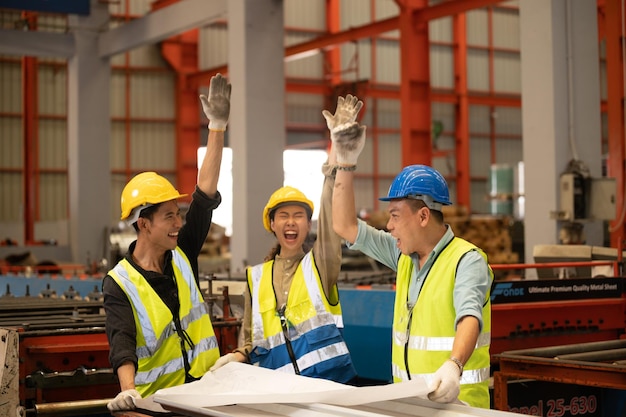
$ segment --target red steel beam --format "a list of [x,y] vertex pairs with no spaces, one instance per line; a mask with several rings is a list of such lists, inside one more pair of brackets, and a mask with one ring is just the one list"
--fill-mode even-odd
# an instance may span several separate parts
[[[24,244],[31,244],[35,241],[34,230],[34,224],[38,217],[39,198],[38,157],[39,150],[38,145],[38,64],[37,58],[27,56],[22,58],[22,121],[24,145],[23,154],[24,218]],[[36,30],[37,22],[36,13],[24,12],[22,16],[28,23],[30,30]]]
[[464,206],[471,212],[470,179],[470,155],[469,108],[467,70],[467,58],[466,19],[465,14],[456,14],[453,20],[453,33],[455,46],[454,51],[455,88],[457,97],[456,112],[455,116],[456,120],[456,150],[455,154],[456,158],[456,192],[457,204]]
[[[625,156],[624,131],[624,64],[622,54],[622,44],[623,40],[622,25],[624,17],[624,11],[621,6],[621,0],[605,0],[606,61],[607,75],[607,89],[609,93],[607,97],[608,139],[609,158],[607,166],[608,170],[608,176],[616,178],[616,205],[617,213],[621,213],[625,210],[624,203],[625,171],[624,164]],[[625,229],[624,216],[618,214],[617,219],[611,222],[611,247],[623,248]]]
[[[357,41],[361,39],[375,37],[383,33],[399,29],[401,16],[396,16],[336,33],[332,33],[318,37],[313,40],[290,46],[285,48],[285,57],[295,58],[300,54],[309,54],[315,50],[323,50],[343,43]],[[504,0],[454,0],[413,11],[414,15],[409,18],[416,22],[426,22],[430,20],[465,12],[469,10],[496,4]],[[193,73],[188,75],[188,81],[193,85],[199,85],[208,84],[209,78],[219,72],[223,74],[227,73],[227,65],[224,65]]]
[[415,11],[428,6],[428,0],[396,1],[401,9],[400,18],[400,60],[401,64],[400,79],[401,123],[401,160],[402,166],[417,164],[432,165],[431,125],[431,108],[430,69],[429,57],[430,51],[428,28],[428,21],[415,21]]
[[[176,146],[176,180],[178,191],[191,195],[196,185],[198,172],[197,163],[197,150],[200,145],[199,141],[200,131],[200,102],[198,96],[197,86],[191,85],[188,81],[187,74],[198,72],[198,29],[194,29],[168,39],[161,43],[161,52],[163,57],[176,72],[177,77],[175,90],[176,112]],[[153,3],[155,9],[162,8],[178,0],[161,0]]]

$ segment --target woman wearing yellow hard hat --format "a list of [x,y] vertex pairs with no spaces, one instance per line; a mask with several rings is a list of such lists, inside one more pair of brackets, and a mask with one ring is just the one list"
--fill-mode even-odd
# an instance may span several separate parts
[[[314,205],[300,190],[289,186],[281,187],[270,196],[264,209],[262,218],[265,229],[275,235],[277,242],[263,263],[247,269],[248,290],[245,294],[245,304],[242,330],[244,343],[236,350],[221,357],[212,369],[216,369],[232,361],[249,362],[256,365],[289,373],[331,380],[342,383],[354,383],[356,373],[350,354],[342,336],[343,324],[337,284],[337,280],[341,267],[341,240],[332,228],[331,199],[336,170],[342,168],[337,165],[336,151],[331,147],[328,160],[322,168],[325,178],[321,198],[316,239],[311,248],[307,241],[311,228]],[[347,123],[355,120],[363,103],[349,94],[345,99],[340,96],[334,115],[324,109],[323,113],[332,136]]]
[[188,194],[182,194],[164,177],[154,172],[142,172],[128,182],[121,194],[121,219],[134,227],[138,237],[130,246],[127,254],[103,279],[104,306],[106,314],[106,328],[110,349],[110,360],[120,384],[121,391],[107,406],[111,412],[136,408],[134,400],[153,394],[158,390],[196,380],[203,376],[219,357],[220,353],[208,311],[198,284],[198,256],[210,228],[213,210],[222,202],[217,186],[224,142],[224,134],[229,118],[231,85],[219,73],[211,79],[208,97],[200,95],[204,111],[209,120],[209,130],[206,155],[199,171],[197,185],[183,225],[177,200]]

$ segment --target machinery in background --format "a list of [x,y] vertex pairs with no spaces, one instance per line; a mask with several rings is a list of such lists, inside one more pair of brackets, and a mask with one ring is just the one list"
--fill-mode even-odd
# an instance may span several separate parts
[[584,223],[595,221],[612,220],[616,218],[617,197],[616,180],[612,178],[592,178],[586,165],[581,160],[571,160],[559,179],[559,206],[558,210],[550,213],[551,217],[560,222],[559,239],[561,244],[585,244],[583,229]]
[[[109,415],[105,400],[114,397],[119,391],[119,383],[111,368],[108,357],[109,347],[105,329],[105,318],[102,295],[100,291],[102,275],[67,275],[29,272],[23,270],[18,273],[5,271],[0,276],[0,357],[4,359],[3,370],[0,374],[0,390],[3,400],[0,404],[0,415],[13,416]],[[212,314],[212,321],[221,351],[228,352],[237,346],[237,334],[242,321],[235,315],[230,303],[227,285],[222,285],[219,292],[212,291],[209,284],[215,279],[211,274],[201,278],[201,289]]]

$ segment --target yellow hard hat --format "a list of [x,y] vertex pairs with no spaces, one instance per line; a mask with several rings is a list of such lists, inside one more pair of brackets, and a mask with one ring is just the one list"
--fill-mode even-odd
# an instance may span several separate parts
[[270,216],[271,212],[279,206],[287,203],[303,205],[307,210],[310,219],[314,210],[314,204],[299,190],[290,186],[284,186],[275,191],[270,197],[263,211],[263,223],[266,230],[272,233]]
[[187,196],[187,194],[180,194],[166,178],[153,172],[144,172],[137,175],[130,180],[124,188],[121,195],[121,220],[127,219],[135,208],[146,205],[152,205]]

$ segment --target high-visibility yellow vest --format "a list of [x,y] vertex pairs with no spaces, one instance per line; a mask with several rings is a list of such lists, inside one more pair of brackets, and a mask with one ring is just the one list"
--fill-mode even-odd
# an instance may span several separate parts
[[[393,330],[392,367],[394,382],[405,381],[420,375],[429,381],[437,370],[450,356],[455,335],[454,325],[456,316],[453,300],[453,293],[457,266],[463,255],[475,249],[487,260],[485,254],[478,248],[465,240],[455,237],[438,256],[426,277],[415,305],[411,310],[408,304],[409,283],[413,268],[413,262],[409,256],[401,255],[398,265]],[[465,365],[461,379],[460,399],[475,407],[490,408],[488,385],[490,373],[491,305],[488,293],[482,311],[483,326],[473,353]],[[490,276],[493,281],[493,273],[489,267]]]
[[[137,331],[136,340],[136,351],[138,359],[138,368],[135,377],[136,390],[144,397],[153,394],[159,389],[180,385],[185,382],[185,370],[181,347],[181,339],[177,333],[170,310],[146,280],[125,258],[117,264],[109,273],[127,295],[131,303]],[[186,354],[190,365],[190,374],[199,379],[219,358],[219,349],[206,304],[196,283],[191,266],[185,254],[177,247],[172,253],[172,262],[180,305],[179,313],[181,326],[193,345],[185,341]]]
[[[248,268],[248,282],[251,293],[252,307],[252,351],[250,355],[251,362],[260,366],[289,373],[332,380],[338,382],[346,382],[357,375],[347,347],[340,331],[343,327],[340,303],[331,304],[324,293],[320,278],[311,251],[304,256],[297,268],[292,281],[286,305],[282,308],[276,305],[276,297],[273,285],[273,260]],[[338,291],[336,285],[333,289],[338,301]]]

